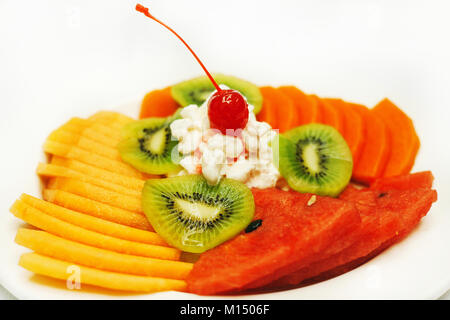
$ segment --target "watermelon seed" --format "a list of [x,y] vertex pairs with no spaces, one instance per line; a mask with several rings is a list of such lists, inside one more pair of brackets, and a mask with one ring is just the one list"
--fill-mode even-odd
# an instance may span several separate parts
[[309,206],[310,206],[315,203],[317,199],[316,195],[312,195],[307,204]]
[[262,219],[257,219],[259,220],[255,220],[250,223],[245,230],[245,233],[249,233],[254,231],[259,228],[262,224]]
[[387,195],[387,193],[383,193],[385,192],[381,193],[378,195],[378,198],[381,198]]

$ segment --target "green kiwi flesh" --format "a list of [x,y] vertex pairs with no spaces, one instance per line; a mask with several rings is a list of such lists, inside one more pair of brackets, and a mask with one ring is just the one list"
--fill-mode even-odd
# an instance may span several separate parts
[[280,174],[284,177],[291,188],[302,193],[312,193],[324,196],[336,197],[346,187],[350,180],[352,173],[353,162],[351,152],[346,142],[337,130],[330,126],[315,123],[298,127],[280,135],[278,141],[278,152],[275,152],[275,163],[278,163]]
[[134,167],[138,170],[150,174],[165,174],[174,172],[180,169],[179,165],[172,160],[172,156],[176,151],[177,141],[172,138],[169,125],[177,116],[177,112],[174,116],[167,118],[151,118],[135,121],[125,125],[122,131],[122,139],[118,147],[122,160]]
[[187,175],[161,179],[149,179],[144,185],[142,197],[143,209],[149,221],[158,234],[169,244],[185,252],[200,253],[212,248],[230,239],[246,228],[253,218],[255,207],[253,196],[249,188],[243,184],[235,180],[224,178],[216,186],[209,185],[202,175]]
[[[195,104],[199,106],[205,102],[206,100],[215,89],[208,77],[202,76],[179,83],[171,87],[171,93],[173,98],[183,107],[188,105]],[[218,84],[223,84],[232,89],[239,91],[247,99],[248,103],[254,106],[254,113],[256,114],[261,110],[263,98],[259,89],[257,86],[247,81],[231,76],[220,74],[213,74],[213,77]]]

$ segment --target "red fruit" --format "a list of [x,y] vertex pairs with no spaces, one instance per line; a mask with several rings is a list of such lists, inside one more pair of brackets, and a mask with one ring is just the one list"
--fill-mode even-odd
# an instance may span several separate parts
[[223,134],[234,135],[237,130],[245,128],[247,124],[249,115],[247,102],[243,96],[238,92],[234,90],[223,90],[215,92],[209,101],[208,106],[208,114],[210,122],[210,127],[216,129],[220,130]]
[[254,231],[249,233],[243,233],[231,240],[213,249],[202,254],[187,279],[188,291],[199,294],[211,294],[240,291],[253,282],[260,280],[268,283],[292,271],[289,267],[294,265],[299,269],[322,257],[336,253],[328,249],[331,245],[356,228],[360,222],[359,215],[353,205],[345,201],[326,197],[315,196],[317,200],[312,204],[311,194],[302,194],[295,192],[287,192],[276,189],[254,189],[253,193],[256,207],[254,220],[262,219],[262,225]]
[[[292,192],[285,192],[275,189],[253,190],[256,207],[255,219],[262,219],[262,226],[250,233],[244,233],[224,244],[203,254],[187,279],[189,291],[201,294],[229,293],[254,288],[278,288],[300,283],[307,279],[315,281],[323,280],[346,272],[369,260],[410,233],[437,199],[436,191],[427,186],[432,173],[422,173],[408,177],[388,178],[384,184],[394,186],[387,190],[358,189],[350,185],[341,195],[342,200],[316,196],[316,202],[308,207],[311,195]],[[424,180],[426,184],[418,184],[419,188],[404,189],[401,181],[417,181]],[[360,224],[354,211],[349,206],[352,202],[362,218]]]
[[[417,176],[408,175],[403,177],[379,179],[379,183],[386,179],[392,186],[401,186],[400,190],[391,189],[382,192],[368,189],[359,190],[350,186],[341,194],[340,198],[354,203],[361,214],[361,229],[356,231],[352,238],[358,239],[353,244],[340,252],[330,257],[311,264],[307,267],[299,270],[272,283],[269,287],[274,288],[298,284],[307,279],[318,281],[342,274],[356,267],[369,260],[385,249],[410,233],[419,222],[422,217],[426,215],[432,204],[437,198],[436,191],[422,185],[417,188],[404,189],[400,182],[415,180]],[[426,173],[429,178],[431,173]],[[419,176],[425,177],[421,173]]]
[[394,177],[381,178],[376,180],[371,184],[370,188],[374,190],[389,190],[393,189],[402,190],[407,190],[417,188],[431,188],[433,183],[434,177],[430,171],[425,171],[412,174]]

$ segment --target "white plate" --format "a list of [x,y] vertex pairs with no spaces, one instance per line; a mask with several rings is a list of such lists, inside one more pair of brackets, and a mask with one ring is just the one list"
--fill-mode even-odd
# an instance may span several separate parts
[[[314,92],[323,96],[336,96],[371,106],[385,96],[391,98],[414,120],[422,145],[414,170],[433,170],[439,199],[419,226],[409,237],[366,264],[342,276],[305,288],[255,296],[243,296],[237,298],[292,299],[362,299],[437,298],[450,287],[450,199],[449,140],[450,136],[449,43],[445,41],[450,22],[446,17],[450,3],[443,1],[426,2],[420,1],[279,1],[276,7],[272,1],[230,0],[225,6],[219,1],[169,1],[151,1],[153,12],[172,25],[196,48],[209,68],[243,77],[260,85],[294,84],[307,92]],[[42,299],[53,298],[64,299],[119,298],[154,299],[200,298],[193,295],[170,292],[147,295],[115,295],[91,288],[82,292],[66,290],[62,282],[35,276],[17,266],[20,253],[27,251],[13,242],[19,222],[8,213],[9,206],[24,192],[39,196],[39,183],[34,171],[42,155],[41,146],[49,132],[74,115],[83,117],[141,96],[148,90],[161,87],[200,74],[201,70],[177,41],[159,27],[132,12],[134,1],[47,1],[26,3],[28,10],[23,10],[23,2],[4,0],[0,6],[0,111],[0,136],[2,149],[0,173],[0,283],[18,298]],[[136,116],[136,103],[120,108]],[[229,34],[231,41],[224,43],[221,34]]]
[[[449,207],[443,208],[446,203],[441,200],[432,206],[429,214],[412,234],[405,240],[389,249],[368,263],[344,275],[321,283],[302,288],[273,293],[241,296],[236,297],[242,299],[378,299],[403,298],[439,298],[450,286],[450,259],[448,253],[448,245],[450,241],[448,230],[450,223],[447,213]],[[152,294],[121,294],[90,287],[86,290],[81,291],[65,289],[65,282],[34,275],[16,265],[21,254],[28,251],[12,242],[18,227],[22,223],[11,215],[2,215],[0,222],[0,242],[2,246],[0,270],[0,283],[18,298],[29,299],[97,299],[115,298],[136,299],[183,299],[200,298],[196,295],[173,292],[168,292]],[[130,103],[115,110],[135,117],[139,108],[139,103]],[[23,190],[36,196],[40,196],[40,183],[38,178],[34,176],[34,183]],[[36,163],[39,159],[29,159]],[[12,198],[9,203],[13,202]]]

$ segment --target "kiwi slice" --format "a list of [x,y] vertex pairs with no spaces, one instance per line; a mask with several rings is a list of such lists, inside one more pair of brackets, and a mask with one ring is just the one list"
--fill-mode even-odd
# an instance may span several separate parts
[[183,251],[194,253],[200,253],[212,248],[235,236],[249,225],[253,218],[255,207],[252,193],[247,186],[235,180],[224,178],[216,186],[209,185],[204,177],[200,175],[188,175],[162,179],[150,179],[144,185],[142,197],[143,209],[149,221],[160,236],[169,244]]
[[280,174],[284,177],[291,188],[302,193],[312,193],[320,195],[336,197],[346,186],[349,182],[351,177],[353,164],[351,152],[346,142],[337,130],[330,126],[319,124],[310,124],[295,128],[279,136],[278,145],[278,155],[275,151],[275,163],[278,163]]
[[[195,104],[199,106],[206,100],[215,89],[209,78],[205,76],[195,78],[179,83],[171,87],[172,97],[183,107],[188,105]],[[224,84],[230,88],[238,91],[243,95],[244,95],[248,102],[254,106],[254,113],[256,114],[261,110],[263,98],[259,89],[257,86],[245,80],[240,79],[233,76],[229,76],[221,74],[212,74],[218,84]]]
[[178,111],[174,116],[167,118],[150,118],[136,121],[126,124],[122,130],[122,139],[118,146],[121,157],[124,161],[142,172],[150,174],[167,174],[179,170],[180,166],[172,160],[177,153],[175,149],[178,142],[172,138],[170,127],[170,123],[178,117]]

